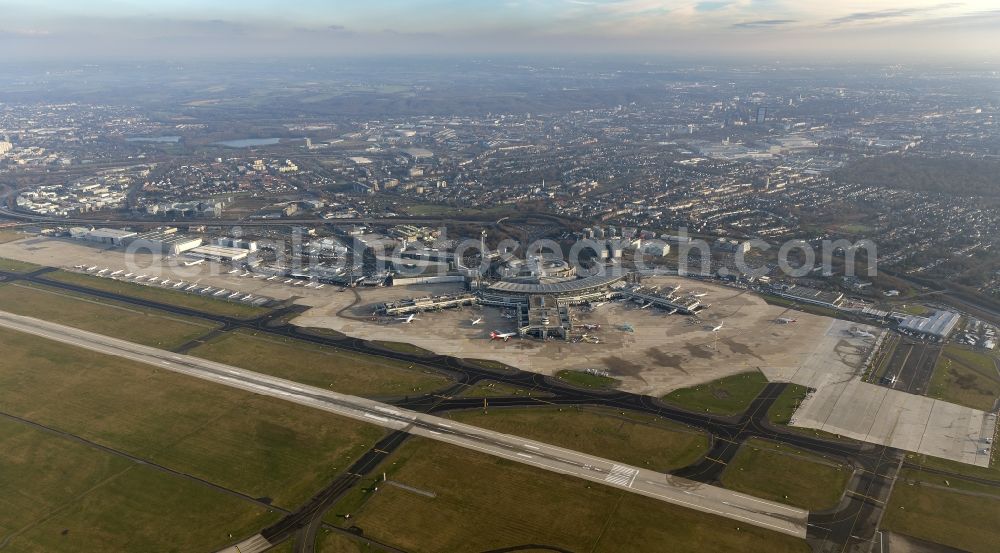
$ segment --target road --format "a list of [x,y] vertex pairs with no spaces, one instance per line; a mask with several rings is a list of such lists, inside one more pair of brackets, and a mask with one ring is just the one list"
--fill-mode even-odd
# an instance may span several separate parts
[[124,358],[250,392],[282,399],[370,423],[447,443],[555,472],[575,476],[674,504],[802,538],[806,537],[807,511],[690,480],[620,463],[535,441],[491,431],[364,398],[329,391],[207,360],[150,347],[50,322],[0,311],[0,326],[95,351]]

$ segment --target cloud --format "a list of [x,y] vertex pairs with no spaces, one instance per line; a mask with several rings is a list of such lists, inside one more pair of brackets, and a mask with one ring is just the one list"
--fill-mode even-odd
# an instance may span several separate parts
[[888,9],[874,11],[858,12],[853,13],[832,19],[827,24],[831,26],[836,26],[860,22],[881,21],[906,18],[939,10],[954,7],[960,5],[956,3],[945,3],[932,6]]
[[733,4],[733,0],[727,0],[725,1],[702,1],[695,5],[695,10],[699,12],[708,12],[723,9]]
[[34,29],[0,29],[0,38],[8,37],[15,38],[39,38],[48,36],[51,34],[48,30]]
[[746,29],[771,28],[796,23],[799,21],[791,19],[771,19],[769,20],[764,20],[748,21],[735,23],[730,27],[737,29]]

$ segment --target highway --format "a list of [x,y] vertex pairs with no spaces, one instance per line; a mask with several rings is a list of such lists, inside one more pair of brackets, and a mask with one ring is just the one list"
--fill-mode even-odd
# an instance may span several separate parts
[[671,476],[539,442],[491,431],[363,398],[341,394],[207,360],[150,347],[62,325],[0,311],[0,326],[106,354],[120,357],[254,393],[278,398],[370,423],[470,449],[555,472],[582,478],[674,504],[802,538],[806,537],[807,511],[675,476]]

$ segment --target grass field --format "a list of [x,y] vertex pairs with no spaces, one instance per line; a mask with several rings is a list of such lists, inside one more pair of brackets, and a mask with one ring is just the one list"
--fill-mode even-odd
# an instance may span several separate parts
[[510,366],[498,361],[493,360],[469,358],[463,358],[462,361],[476,367],[496,371],[511,372],[515,370]]
[[592,374],[576,370],[561,370],[556,375],[556,377],[576,386],[592,389],[612,389],[617,387],[620,383],[617,379],[605,376]]
[[708,436],[703,432],[687,428],[679,424],[636,413],[622,414],[618,411],[607,409],[538,407],[529,408],[491,409],[485,416],[481,410],[457,412],[447,416],[455,420],[504,433],[520,436],[649,469],[665,472],[686,466],[696,461],[707,451],[709,443]]
[[413,355],[422,357],[426,357],[435,355],[433,352],[408,343],[388,341],[379,341],[378,340],[369,342],[372,346],[394,352],[409,355]]
[[486,380],[482,380],[462,391],[459,395],[466,397],[497,397],[521,395],[530,395],[540,397],[544,397],[549,394],[543,393],[533,393],[528,389],[513,386],[498,382]]
[[281,506],[291,508],[306,500],[383,434],[380,428],[280,400],[244,392],[126,360],[61,344],[0,328],[0,410],[173,468],[255,497],[268,497]]
[[229,536],[249,535],[276,521],[278,515],[261,506],[180,477],[163,472],[16,422],[0,418],[0,491],[5,499],[0,504],[0,541],[11,539],[5,549],[22,552],[137,551],[185,552],[215,550],[232,541]]
[[278,515],[261,506],[188,480],[7,420],[0,420],[0,491],[5,496],[0,505],[0,540],[11,538],[5,549],[28,552],[87,551],[213,551],[232,541],[229,536],[249,535],[278,520]]
[[0,230],[0,244],[6,243],[22,239],[28,236],[11,230]]
[[743,413],[754,399],[766,386],[767,380],[761,372],[755,371],[728,376],[720,379],[693,387],[676,390],[663,397],[666,402],[689,410],[714,414],[731,416]]
[[43,278],[77,285],[97,290],[119,294],[125,296],[182,307],[213,314],[244,319],[250,319],[267,313],[269,309],[191,294],[176,290],[142,285],[78,273],[63,271],[56,271],[45,274]]
[[192,355],[352,395],[381,396],[398,396],[422,394],[440,388],[450,381],[443,376],[399,361],[312,344],[289,338],[282,339],[241,330],[229,333],[191,350]]
[[912,453],[907,453],[906,457],[908,462],[921,467],[947,471],[958,475],[962,475],[998,481],[1000,481],[1000,462],[998,458],[997,448],[994,447],[991,451],[992,456],[990,467],[981,467],[940,458]]
[[778,397],[772,405],[768,412],[769,421],[774,424],[787,425],[801,401],[805,398],[808,392],[808,387],[795,384],[790,384]]
[[315,553],[383,553],[384,549],[372,546],[363,542],[333,531],[325,529],[320,529],[317,533],[315,545]]
[[41,268],[41,266],[16,260],[4,258],[0,258],[0,271],[4,271],[14,273],[28,273]]
[[[438,442],[415,438],[403,445],[384,466],[389,478],[437,495],[434,499],[386,484],[368,494],[348,496],[343,504],[335,506],[329,520],[339,524],[355,524],[369,537],[414,553],[478,551],[529,544],[541,544],[573,551],[600,553],[644,551],[701,551],[724,552],[766,551],[773,553],[810,551],[804,541],[745,524],[653,500],[613,488]],[[346,523],[342,516],[348,508],[353,515]]]
[[990,354],[977,352],[955,345],[947,345],[944,349],[934,370],[928,390],[928,396],[986,411],[991,411],[996,400],[1000,395],[1000,376],[997,372],[996,358]]
[[940,477],[912,470],[903,470],[896,484],[885,513],[883,527],[892,531],[952,547],[978,553],[991,553],[997,551],[997,545],[1000,541],[1000,526],[996,525],[1000,517],[1000,496],[996,488],[953,479],[946,485]]
[[205,334],[218,327],[216,323],[172,314],[151,309],[91,298],[57,289],[25,283],[13,283],[0,287],[0,310],[37,318],[164,349],[171,349]]
[[852,474],[851,467],[774,442],[753,438],[743,443],[735,457],[726,467],[721,479],[724,486],[730,489],[810,510],[821,510],[834,507],[842,495]]

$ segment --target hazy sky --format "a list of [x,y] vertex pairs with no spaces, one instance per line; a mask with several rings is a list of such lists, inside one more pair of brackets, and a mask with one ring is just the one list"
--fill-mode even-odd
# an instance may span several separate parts
[[679,0],[201,0],[0,0],[0,47],[8,59],[67,58],[147,58],[297,56],[312,57],[375,54],[578,54],[611,53],[777,59],[902,61],[1000,61],[1000,4],[995,0],[948,2],[917,0],[710,0],[695,2]]

